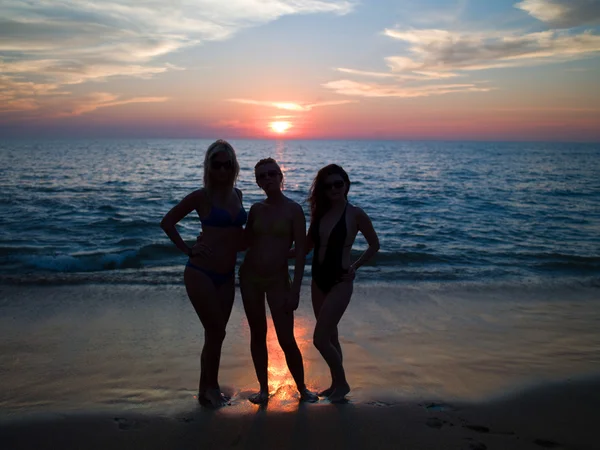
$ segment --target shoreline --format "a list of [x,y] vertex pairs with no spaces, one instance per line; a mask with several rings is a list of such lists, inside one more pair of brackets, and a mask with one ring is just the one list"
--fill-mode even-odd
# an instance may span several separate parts
[[127,412],[62,414],[19,420],[0,421],[0,446],[7,449],[48,448],[74,449],[127,448],[161,449],[190,448],[214,449],[227,448],[299,449],[304,448],[393,449],[397,448],[422,449],[555,449],[585,450],[597,448],[600,438],[595,434],[597,405],[600,400],[600,376],[583,380],[545,385],[500,398],[473,403],[461,402],[457,403],[406,401],[396,403],[374,402],[367,404],[299,404],[294,411],[274,412],[253,406],[250,410],[236,411],[236,406],[212,410],[197,406],[174,416]]

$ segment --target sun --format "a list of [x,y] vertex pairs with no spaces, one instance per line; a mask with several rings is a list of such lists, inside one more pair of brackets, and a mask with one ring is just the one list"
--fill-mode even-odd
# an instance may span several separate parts
[[284,133],[292,126],[290,122],[286,121],[274,121],[269,124],[270,128],[276,133],[280,134]]

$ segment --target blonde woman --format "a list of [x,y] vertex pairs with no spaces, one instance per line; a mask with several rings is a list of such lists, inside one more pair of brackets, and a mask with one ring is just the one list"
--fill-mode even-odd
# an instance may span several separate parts
[[[161,221],[161,227],[177,247],[189,258],[184,271],[184,280],[188,296],[204,328],[204,344],[201,356],[201,368],[198,401],[217,407],[227,404],[228,400],[221,392],[218,380],[218,375],[222,345],[226,332],[226,326],[230,316],[234,299],[234,272],[237,253],[243,242],[243,227],[247,220],[247,214],[242,203],[242,192],[234,187],[239,171],[239,166],[234,149],[229,143],[219,139],[208,147],[204,160],[204,186],[188,195],[169,211]],[[197,213],[202,225],[202,240],[192,247],[188,247],[176,229],[176,224],[193,211]]]

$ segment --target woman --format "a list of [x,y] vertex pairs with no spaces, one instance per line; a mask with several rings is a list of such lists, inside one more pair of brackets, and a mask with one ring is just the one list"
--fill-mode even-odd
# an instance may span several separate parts
[[260,387],[259,392],[252,395],[248,400],[257,404],[264,404],[269,400],[268,379],[267,326],[265,304],[265,294],[270,309],[278,341],[284,353],[288,367],[294,379],[302,401],[316,402],[319,398],[307,389],[304,382],[304,371],[302,357],[294,336],[294,312],[298,306],[305,261],[304,252],[299,253],[303,256],[296,259],[294,278],[290,285],[288,269],[288,253],[293,242],[297,248],[303,250],[305,245],[305,217],[301,206],[281,193],[283,175],[276,161],[269,157],[258,162],[255,167],[256,184],[268,195],[266,199],[253,205],[250,210],[246,232],[246,240],[248,247],[240,272],[240,286],[243,302],[251,333],[251,353]]
[[[234,149],[225,140],[218,140],[208,147],[204,160],[204,187],[189,194],[162,218],[161,227],[177,247],[181,251],[189,257],[184,273],[184,280],[188,296],[204,328],[204,344],[201,356],[201,369],[198,399],[201,403],[207,402],[214,407],[225,405],[228,400],[221,392],[218,381],[218,374],[222,344],[226,333],[225,329],[230,316],[234,299],[234,271],[237,251],[241,245],[243,237],[243,226],[248,218],[242,203],[242,192],[233,186],[239,173],[239,167]],[[202,240],[197,242],[192,248],[188,247],[174,226],[192,211],[196,211],[202,225]]]
[[[372,258],[379,249],[379,240],[369,217],[361,208],[351,205],[347,199],[350,183],[347,173],[338,165],[332,164],[320,169],[312,185],[308,199],[311,211],[311,221],[307,238],[307,252],[314,248],[312,263],[312,279],[311,290],[313,309],[317,320],[313,338],[315,346],[324,358],[330,369],[332,380],[331,386],[318,395],[328,397],[332,403],[343,402],[350,389],[342,363],[342,352],[338,337],[338,324],[348,305],[353,291],[353,282],[356,270]],[[368,244],[368,249],[352,264],[350,258],[351,248],[359,231],[363,234]]]

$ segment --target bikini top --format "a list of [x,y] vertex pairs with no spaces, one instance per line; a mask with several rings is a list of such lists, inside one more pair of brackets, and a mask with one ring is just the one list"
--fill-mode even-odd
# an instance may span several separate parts
[[268,229],[263,222],[258,218],[254,220],[253,231],[257,234],[267,235],[271,235],[277,237],[281,237],[285,238],[288,237],[290,229],[289,221],[285,219],[279,219],[273,222]]
[[231,215],[228,210],[214,206],[212,206],[209,215],[205,218],[200,220],[203,226],[224,227],[241,227],[247,222],[247,214],[243,206],[240,209],[235,219],[232,219]]
[[209,215],[203,219],[200,219],[203,226],[222,227],[222,228],[229,227],[242,227],[247,221],[247,214],[242,204],[238,213],[235,218],[232,219],[230,212],[226,209],[212,205]]

